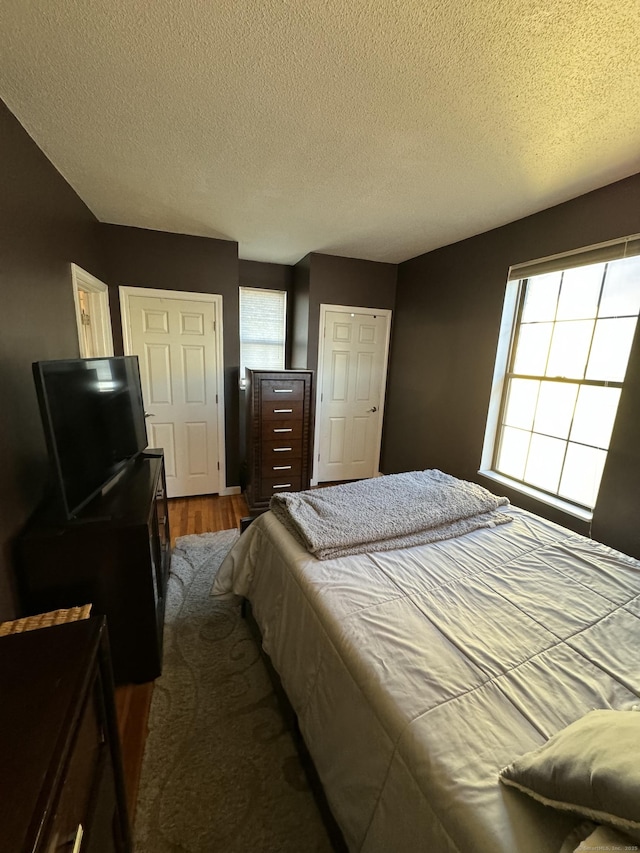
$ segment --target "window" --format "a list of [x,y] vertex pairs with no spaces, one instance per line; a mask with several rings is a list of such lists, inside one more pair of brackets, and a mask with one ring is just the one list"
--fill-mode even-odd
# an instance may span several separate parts
[[240,287],[239,309],[240,319],[240,382],[244,386],[245,368],[258,369],[285,369],[286,306],[286,292],[282,291],[245,287]]
[[560,258],[549,259],[512,269],[508,287],[483,459],[483,473],[505,478],[513,485],[552,503],[559,501],[586,515],[595,506],[640,309],[640,239],[636,238]]

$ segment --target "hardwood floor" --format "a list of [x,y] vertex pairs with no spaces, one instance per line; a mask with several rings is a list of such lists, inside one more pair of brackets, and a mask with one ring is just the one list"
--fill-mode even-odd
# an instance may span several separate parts
[[[123,765],[130,820],[133,824],[147,731],[148,719],[154,682],[116,687],[116,706],[122,749]],[[250,514],[243,495],[228,496],[204,496],[169,499],[169,522],[171,534],[171,547],[175,545],[176,538],[184,535],[238,528],[241,518]]]

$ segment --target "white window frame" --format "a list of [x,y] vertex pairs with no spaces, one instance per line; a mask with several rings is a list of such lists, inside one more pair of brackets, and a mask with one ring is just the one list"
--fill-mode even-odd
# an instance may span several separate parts
[[[494,461],[500,434],[500,421],[511,355],[518,327],[522,282],[533,275],[570,268],[584,264],[618,260],[640,254],[640,234],[628,237],[510,267],[506,288],[495,364],[479,474],[585,521],[591,521],[594,512],[563,498],[546,492],[528,484],[504,475],[493,469]],[[580,261],[576,264],[576,256],[580,256]]]

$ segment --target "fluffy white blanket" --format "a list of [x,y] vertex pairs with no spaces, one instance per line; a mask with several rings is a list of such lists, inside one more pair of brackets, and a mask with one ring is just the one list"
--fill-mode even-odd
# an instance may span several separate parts
[[490,527],[510,521],[511,517],[495,510],[509,503],[507,498],[496,496],[477,484],[459,479],[435,469],[398,474],[303,492],[282,493],[271,498],[270,508],[276,516],[309,552],[321,560],[354,554],[399,549],[455,537],[483,527]]

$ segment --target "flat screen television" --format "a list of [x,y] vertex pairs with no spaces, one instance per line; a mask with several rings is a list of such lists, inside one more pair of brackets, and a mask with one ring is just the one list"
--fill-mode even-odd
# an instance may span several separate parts
[[41,361],[33,363],[33,371],[55,488],[64,515],[69,521],[138,455],[147,447],[147,440],[139,368],[137,356]]

